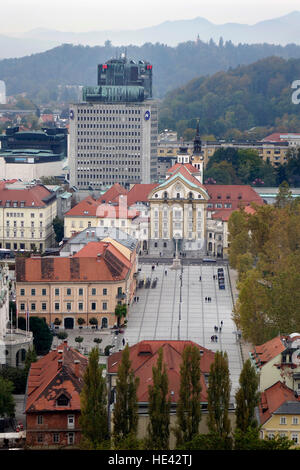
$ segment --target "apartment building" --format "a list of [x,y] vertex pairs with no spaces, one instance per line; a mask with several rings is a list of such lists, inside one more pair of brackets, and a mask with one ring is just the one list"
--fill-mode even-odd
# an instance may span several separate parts
[[16,258],[16,300],[20,316],[30,315],[44,317],[49,325],[59,322],[66,328],[72,329],[80,324],[79,318],[83,319],[86,326],[90,325],[91,318],[96,318],[98,325],[103,328],[112,327],[119,322],[115,314],[115,309],[118,304],[129,304],[134,294],[136,283],[136,260],[134,256],[129,260],[113,243],[101,241],[91,241],[73,256],[65,257],[59,257],[51,256],[47,257],[33,256],[29,258]]
[[56,194],[47,189],[45,186],[38,184],[30,184],[22,183],[17,181],[7,182],[0,182],[0,248],[16,250],[34,250],[43,251],[47,248],[52,246],[54,242],[54,232],[52,223],[57,214],[57,201]]

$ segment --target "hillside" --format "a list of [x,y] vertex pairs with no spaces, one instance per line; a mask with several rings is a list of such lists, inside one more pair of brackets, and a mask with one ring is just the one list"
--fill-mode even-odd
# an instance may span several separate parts
[[[169,91],[185,84],[196,77],[207,76],[242,65],[250,64],[258,60],[271,56],[276,56],[286,58],[300,58],[300,46],[293,45],[277,46],[266,44],[258,44],[252,45],[244,44],[234,45],[229,41],[224,43],[220,40],[218,45],[211,40],[207,43],[200,41],[182,43],[175,47],[170,47],[160,43],[153,44],[147,43],[140,47],[131,45],[126,48],[128,58],[149,60],[153,65],[153,87],[154,97],[161,98]],[[113,47],[108,41],[104,47],[74,46],[67,44],[55,48],[48,51],[17,59],[5,59],[0,61],[0,79],[6,82],[7,95],[13,95],[24,92],[37,104],[58,100],[59,86],[74,85],[96,85],[97,64],[119,55],[125,49]]]
[[[292,103],[292,90],[291,85],[294,80],[300,79],[300,59],[285,60],[277,57],[270,57],[246,66],[241,66],[226,72],[222,71],[208,77],[200,77],[167,94],[161,106],[160,121],[161,128],[176,128],[180,136],[187,135],[187,129],[195,128],[196,118],[200,118],[200,130],[202,134],[212,134],[217,138],[240,137],[245,137],[242,133],[247,130],[254,128],[263,128],[262,135],[271,130],[300,132],[300,106]],[[253,135],[259,134],[259,129],[255,129]]]
[[203,41],[213,40],[218,42],[221,36],[225,40],[231,40],[234,44],[245,43],[249,44],[264,43],[285,45],[291,43],[300,44],[300,32],[299,28],[300,12],[294,11],[286,15],[276,18],[260,21],[255,24],[228,23],[216,24],[202,17],[169,21],[148,27],[136,29],[110,30],[102,30],[79,32],[60,31],[52,29],[38,28],[11,36],[0,35],[0,58],[22,57],[26,55],[45,51],[65,43],[88,46],[104,45],[105,41],[110,40],[115,46],[128,45],[132,44],[140,46],[147,42],[153,43],[158,42],[174,47],[183,42],[195,40],[199,34]]

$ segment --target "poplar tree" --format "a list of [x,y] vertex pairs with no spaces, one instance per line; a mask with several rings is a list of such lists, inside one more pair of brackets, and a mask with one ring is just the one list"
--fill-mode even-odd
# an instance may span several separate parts
[[99,363],[99,352],[97,346],[90,351],[88,364],[83,377],[84,385],[80,396],[81,408],[80,425],[82,429],[83,442],[83,446],[92,449],[96,449],[109,439],[108,424],[107,401],[107,389],[106,382],[102,375],[102,369]]
[[231,424],[228,415],[228,410],[229,406],[231,385],[229,377],[228,357],[226,352],[216,351],[214,361],[211,365],[208,383],[208,417],[207,422],[210,433],[217,436],[225,441],[229,436],[231,429]]
[[201,391],[202,389],[200,381],[201,374],[200,365],[200,357],[201,359],[199,348],[195,346],[188,345],[184,349],[182,357],[182,363],[180,369],[180,386],[179,399],[176,412],[177,418],[177,425],[174,431],[176,436],[178,446],[190,441],[198,434],[199,428],[199,424],[201,420]]
[[129,348],[128,343],[123,351],[120,365],[118,369],[116,385],[116,400],[113,419],[114,427],[113,435],[116,442],[125,439],[130,436],[130,437],[135,438],[137,433],[138,418],[137,390],[139,383],[139,377],[134,378],[134,373],[131,367]]
[[153,386],[151,384],[148,388],[149,400],[149,414],[148,435],[146,441],[146,446],[153,450],[167,450],[169,447],[169,440],[170,432],[169,428],[170,424],[170,413],[171,401],[169,396],[168,398],[168,377],[165,364],[163,364],[163,353],[162,348],[160,348],[157,362],[157,366],[152,368]]
[[258,389],[259,381],[257,373],[251,363],[249,358],[245,363],[241,372],[239,380],[240,386],[235,395],[236,403],[236,427],[240,429],[245,434],[249,428],[256,428],[258,424],[255,418],[255,409],[259,402],[260,395]]

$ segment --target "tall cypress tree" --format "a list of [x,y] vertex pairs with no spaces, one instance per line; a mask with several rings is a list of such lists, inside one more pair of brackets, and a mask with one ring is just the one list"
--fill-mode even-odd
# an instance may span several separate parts
[[231,386],[229,377],[228,358],[226,352],[217,351],[215,354],[215,359],[211,366],[210,371],[208,385],[208,418],[207,422],[210,433],[216,435],[223,440],[226,440],[229,436],[231,429],[231,424],[228,416],[228,412],[230,397],[230,392]]
[[200,366],[200,352],[198,347],[189,345],[184,348],[180,370],[180,385],[179,400],[177,406],[177,425],[175,429],[175,432],[177,440],[177,446],[181,445],[192,440],[194,436],[198,434],[201,417],[201,390],[202,390],[200,382],[201,373]]
[[114,409],[114,415],[113,419],[114,427],[114,438],[116,442],[125,439],[130,436],[133,438],[136,437],[138,422],[138,415],[137,392],[139,381],[138,377],[135,378],[131,366],[129,348],[128,343],[122,352],[122,360],[118,369],[116,385],[116,401]]
[[241,372],[239,380],[240,387],[237,391],[235,396],[236,402],[236,425],[244,434],[250,428],[256,428],[258,423],[255,418],[255,408],[258,404],[260,395],[258,390],[259,380],[255,370],[249,358],[245,363]]
[[149,414],[148,435],[146,441],[147,447],[153,450],[167,450],[169,447],[169,440],[170,432],[169,428],[170,424],[170,411],[171,401],[169,396],[168,398],[168,377],[165,364],[163,364],[163,353],[162,348],[160,348],[157,362],[157,366],[152,368],[153,380],[153,385],[148,386],[149,400]]
[[97,449],[105,441],[109,440],[108,424],[107,401],[107,389],[106,382],[102,375],[102,369],[99,363],[99,353],[98,348],[94,347],[89,354],[89,361],[83,377],[84,383],[80,398],[81,400],[81,409],[80,424],[82,429],[83,441],[83,445],[92,449]]

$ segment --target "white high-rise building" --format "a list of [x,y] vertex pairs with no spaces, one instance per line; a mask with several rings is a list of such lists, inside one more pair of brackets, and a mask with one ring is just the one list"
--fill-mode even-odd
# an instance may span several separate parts
[[80,189],[102,190],[117,182],[128,188],[131,184],[140,183],[149,183],[157,179],[157,148],[158,126],[158,109],[156,101],[151,98],[152,92],[152,66],[141,61],[137,65],[133,60],[128,63],[126,59],[111,60],[105,64],[100,64],[98,70],[98,87],[84,87],[83,92],[83,102],[70,105],[70,120],[69,133],[70,137],[69,152],[70,184]]
[[0,80],[0,104],[6,104],[6,86],[4,81]]

